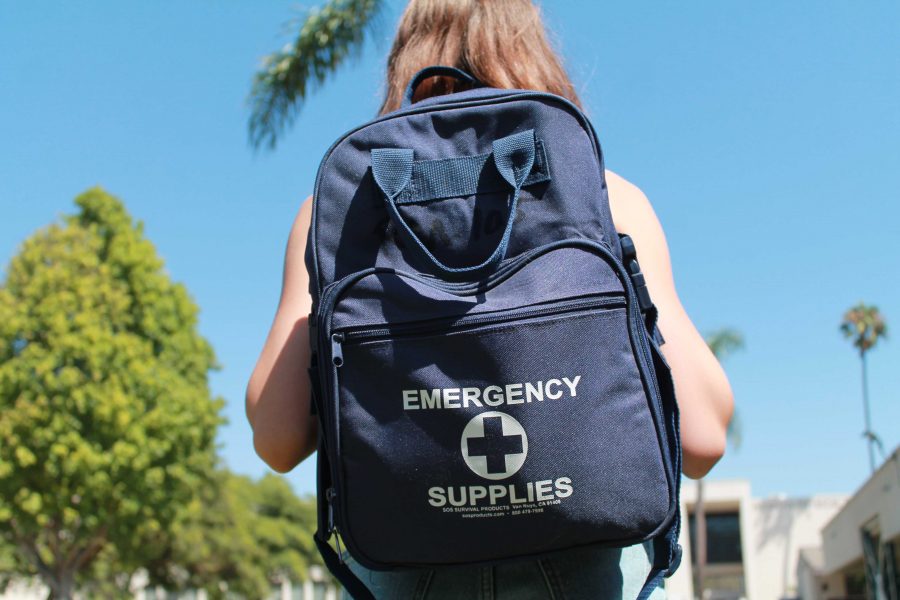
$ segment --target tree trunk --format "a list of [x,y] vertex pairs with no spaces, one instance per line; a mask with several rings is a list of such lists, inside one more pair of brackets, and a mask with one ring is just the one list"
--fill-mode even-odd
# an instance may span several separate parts
[[862,367],[862,386],[865,422],[865,437],[868,449],[868,453],[871,473],[874,473],[875,469],[874,444],[874,439],[871,427],[871,420],[870,416],[868,392],[867,371],[867,364],[865,350],[860,352]]
[[707,541],[704,496],[704,481],[702,478],[697,481],[697,495],[694,509],[695,525],[695,542],[694,544],[696,552],[695,563],[695,596],[702,599],[704,597],[705,571],[707,560]]
[[[72,600],[74,589],[75,570],[71,569],[67,570],[56,567],[58,561],[47,564],[41,557],[35,544],[35,540],[24,541],[21,537],[17,542],[17,546],[27,559],[30,564],[36,569],[41,581],[49,588],[48,595],[48,600]],[[14,519],[11,523],[15,531],[16,524]]]
[[48,600],[73,600],[75,588],[75,572],[63,572],[55,574],[49,579],[45,578],[44,582],[50,589],[48,596]]

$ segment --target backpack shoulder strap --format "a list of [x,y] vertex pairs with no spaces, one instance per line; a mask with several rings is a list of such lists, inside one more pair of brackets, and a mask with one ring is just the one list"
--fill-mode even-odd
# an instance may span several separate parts
[[365,585],[341,558],[335,549],[328,543],[327,538],[323,538],[318,530],[314,536],[314,540],[327,568],[334,575],[349,594],[356,600],[375,600],[374,596],[371,592]]

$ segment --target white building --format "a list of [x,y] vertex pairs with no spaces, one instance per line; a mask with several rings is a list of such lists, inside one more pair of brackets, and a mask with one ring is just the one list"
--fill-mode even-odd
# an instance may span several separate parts
[[867,599],[888,600],[900,600],[900,447],[898,447],[869,479],[862,485],[839,512],[824,526],[817,557],[800,564],[800,572],[805,584],[803,591],[803,600]]
[[[780,600],[799,597],[797,568],[802,548],[819,545],[821,529],[847,501],[848,496],[826,494],[803,498],[784,497],[752,498],[749,481],[741,480],[704,482],[704,500],[707,528],[707,565],[705,573],[706,598],[726,600]],[[688,600],[694,597],[693,546],[690,533],[697,493],[697,482],[685,480],[682,486],[682,513],[683,523],[681,541],[684,551],[681,567],[666,583],[670,600]]]
[[[900,450],[899,446],[872,476],[852,495],[817,495],[806,498],[773,497],[752,498],[749,482],[741,480],[705,482],[704,500],[707,516],[708,563],[705,574],[705,598],[712,600],[900,600]],[[682,543],[684,554],[681,569],[666,583],[670,600],[688,600],[694,598],[694,580],[690,519],[696,505],[697,482],[684,480],[682,488]]]

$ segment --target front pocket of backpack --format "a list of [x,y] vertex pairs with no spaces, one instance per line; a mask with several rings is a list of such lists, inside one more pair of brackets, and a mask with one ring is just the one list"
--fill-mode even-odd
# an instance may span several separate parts
[[592,543],[624,544],[646,538],[664,522],[670,506],[669,490],[647,384],[642,378],[631,342],[625,296],[568,299],[501,313],[405,324],[401,327],[346,328],[335,332],[340,354],[336,383],[338,410],[340,522],[342,536],[359,560],[371,566],[429,566],[459,564],[521,556]]

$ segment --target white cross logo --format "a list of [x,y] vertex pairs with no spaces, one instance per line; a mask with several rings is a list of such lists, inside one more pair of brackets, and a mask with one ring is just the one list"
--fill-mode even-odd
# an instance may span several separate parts
[[461,441],[461,449],[463,457],[468,467],[479,476],[487,479],[496,480],[507,478],[516,473],[524,463],[528,449],[527,437],[524,429],[518,421],[508,414],[495,411],[488,411],[475,416],[464,428]]

